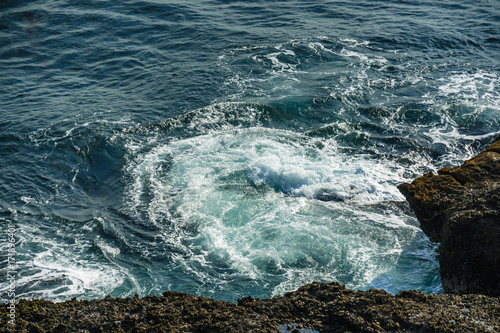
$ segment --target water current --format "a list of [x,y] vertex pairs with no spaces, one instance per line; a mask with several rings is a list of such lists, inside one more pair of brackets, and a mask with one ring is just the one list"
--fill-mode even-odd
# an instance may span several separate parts
[[393,293],[410,288],[433,294],[442,292],[435,242],[429,242],[396,185],[442,167],[456,165],[478,153],[500,134],[500,9],[498,1],[277,1],[85,0],[3,1],[0,8],[0,298],[5,299],[11,283],[5,278],[9,270],[9,230],[15,229],[16,296],[64,300],[74,297],[88,299],[107,296],[158,295],[168,289],[230,301],[250,295],[261,298],[280,295],[313,281],[337,281],[353,289],[381,288]]

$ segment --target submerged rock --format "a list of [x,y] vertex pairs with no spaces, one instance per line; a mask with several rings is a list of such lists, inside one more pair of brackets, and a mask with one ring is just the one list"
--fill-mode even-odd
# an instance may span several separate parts
[[405,195],[421,224],[422,229],[432,241],[440,242],[440,270],[444,293],[456,294],[477,293],[492,296],[500,296],[500,138],[483,152],[460,166],[438,170],[438,176],[430,173],[416,179],[410,184],[401,184],[398,188]]
[[[313,283],[282,296],[261,300],[248,297],[240,299],[237,304],[212,300],[183,293],[169,291],[160,296],[135,297],[123,299],[108,297],[104,299],[79,301],[75,299],[61,303],[55,303],[43,300],[23,301],[16,305],[15,332],[226,332],[280,332],[289,325],[296,331],[316,330],[322,332],[500,332],[500,299],[479,295],[428,295],[415,291],[406,291],[393,295],[381,290],[355,291],[347,289],[337,283]],[[4,313],[0,326],[0,332],[9,332],[13,327],[6,322],[7,304],[0,304],[0,313]]]

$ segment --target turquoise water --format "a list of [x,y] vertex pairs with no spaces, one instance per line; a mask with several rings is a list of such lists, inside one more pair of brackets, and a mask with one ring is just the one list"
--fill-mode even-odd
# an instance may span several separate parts
[[[4,1],[0,6],[0,217],[1,275],[7,276],[8,227],[16,226],[16,296],[58,300],[155,294],[171,289],[231,302],[248,295],[260,298],[283,294],[311,281],[337,281],[353,289],[382,288],[393,293],[409,288],[435,294],[442,291],[435,245],[421,232],[416,219],[395,186],[428,172],[459,163],[484,149],[500,132],[500,4],[490,1],[443,2],[417,1],[363,1],[355,3],[335,1],[195,1],[53,1]],[[7,298],[8,280],[0,278],[1,299]]]

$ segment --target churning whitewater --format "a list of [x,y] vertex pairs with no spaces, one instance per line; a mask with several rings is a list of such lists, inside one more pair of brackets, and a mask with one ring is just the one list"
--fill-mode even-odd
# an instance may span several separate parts
[[[151,149],[141,153],[147,143],[128,143],[129,154],[134,157],[127,166],[127,174],[131,182],[127,189],[131,214],[147,221],[158,229],[157,239],[174,253],[169,258],[173,267],[203,286],[210,284],[214,295],[222,293],[269,295],[278,295],[313,281],[340,281],[352,288],[384,287],[395,292],[399,283],[404,284],[400,275],[412,274],[411,285],[425,284],[426,279],[435,279],[426,291],[435,293],[440,289],[434,247],[420,231],[414,218],[395,187],[404,180],[405,169],[393,161],[372,159],[369,155],[342,152],[335,140],[278,129],[255,126],[235,126],[226,122],[227,116],[218,113],[236,109],[241,120],[247,112],[247,122],[255,121],[256,106],[226,103],[195,112],[182,122],[183,127],[195,128],[196,114],[211,114],[213,122],[210,129],[201,128],[199,135],[150,140]],[[180,122],[170,122],[162,126],[162,131],[170,132]],[[400,264],[405,273],[395,269]]]
[[401,199],[394,186],[397,182],[397,166],[368,160],[364,157],[348,156],[338,153],[334,143],[305,137],[289,131],[252,127],[248,128],[234,128],[159,145],[151,151],[139,156],[129,171],[134,182],[128,190],[134,213],[147,212],[147,219],[160,230],[158,238],[176,250],[172,261],[188,273],[195,272],[199,283],[212,283],[215,289],[232,290],[233,281],[245,280],[252,289],[267,285],[272,294],[279,294],[315,280],[330,280],[341,281],[355,288],[363,287],[397,263],[402,251],[415,242],[419,231],[408,212],[394,207],[391,216],[377,205],[381,202]]
[[[48,1],[28,3],[20,1],[0,5],[0,234],[15,233],[16,296],[59,300],[156,294],[170,289],[232,302],[249,295],[262,298],[286,293],[312,281],[341,283],[352,289],[382,288],[392,293],[410,288],[433,294],[442,292],[435,244],[428,239],[396,186],[425,173],[457,164],[483,150],[500,132],[500,72],[498,28],[500,9],[495,2],[401,2],[363,1],[354,3],[286,1],[239,3],[220,1],[96,1]],[[13,267],[2,256],[0,276]],[[0,278],[0,293],[5,294],[11,286]],[[13,247],[0,237],[1,251]]]

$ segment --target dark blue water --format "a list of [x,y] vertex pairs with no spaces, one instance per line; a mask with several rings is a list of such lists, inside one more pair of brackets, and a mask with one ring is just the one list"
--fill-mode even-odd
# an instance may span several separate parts
[[[337,281],[353,289],[382,288],[394,293],[407,288],[432,293],[441,293],[436,247],[419,229],[417,221],[395,185],[445,166],[455,165],[484,149],[500,132],[500,3],[496,1],[233,1],[126,1],[93,0],[3,1],[0,5],[0,241],[1,250],[0,277],[7,274],[8,225],[16,227],[17,296],[65,300],[72,297],[85,298],[157,294],[169,289],[231,301],[243,296],[266,297],[282,294],[312,281]],[[7,279],[0,278],[2,298],[9,287]]]

